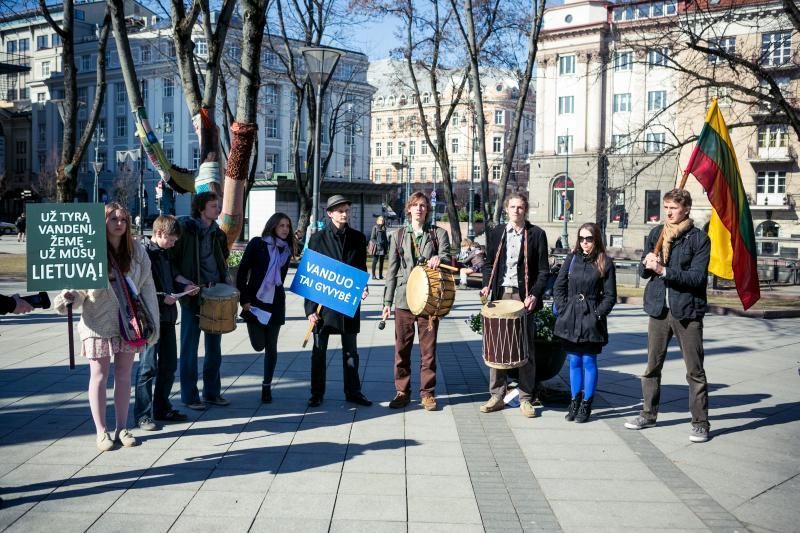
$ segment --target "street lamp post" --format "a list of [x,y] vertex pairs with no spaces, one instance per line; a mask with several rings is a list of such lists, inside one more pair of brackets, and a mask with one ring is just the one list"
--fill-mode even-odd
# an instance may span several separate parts
[[102,132],[98,131],[96,126],[93,136],[93,139],[95,151],[95,157],[93,165],[94,175],[94,183],[93,200],[95,203],[99,202],[99,173],[103,165],[99,161],[99,143],[104,141],[104,136]]
[[[144,178],[145,156],[144,143],[143,139],[140,139],[139,167],[139,189],[138,193],[139,197],[138,215],[139,221],[139,233],[140,237],[144,237],[144,200],[145,196],[144,185]],[[140,90],[141,90],[141,94],[144,94],[146,81],[142,78]]]
[[315,134],[314,145],[314,164],[312,210],[310,218],[310,233],[316,232],[317,227],[319,204],[320,175],[321,169],[320,158],[321,154],[320,145],[321,141],[322,89],[335,69],[342,54],[336,50],[320,47],[305,47],[301,49],[307,68],[308,75],[316,90]]
[[563,180],[562,203],[562,212],[564,220],[562,235],[562,246],[569,249],[568,240],[568,207],[567,190],[569,171],[569,156],[570,150],[569,135],[569,131],[567,128],[564,140],[565,154],[565,175]]
[[475,117],[474,108],[470,102],[470,108],[472,112],[472,124],[471,128],[472,138],[470,145],[471,153],[470,180],[468,207],[468,227],[467,238],[473,241],[475,237],[473,221],[474,205],[474,184],[475,164]]

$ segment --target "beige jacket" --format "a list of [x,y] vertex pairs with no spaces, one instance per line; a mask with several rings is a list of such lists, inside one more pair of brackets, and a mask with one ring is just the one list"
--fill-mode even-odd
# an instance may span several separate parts
[[[393,302],[395,308],[409,310],[406,297],[406,287],[408,278],[412,270],[417,264],[414,260],[413,244],[412,243],[413,233],[402,228],[390,233],[388,258],[389,262],[388,271],[386,275],[385,288],[383,300],[385,306],[391,306]],[[438,245],[438,255],[444,264],[450,264],[450,245],[448,233],[439,227],[434,227],[433,231]],[[420,248],[421,256],[425,258],[425,262],[435,254],[435,248],[427,225],[426,230],[422,237]],[[397,240],[402,236],[403,242],[398,244]],[[401,246],[402,253],[399,253],[398,246]]]
[[[73,303],[73,309],[82,308],[78,331],[81,342],[91,337],[108,338],[120,336],[119,325],[119,305],[115,292],[110,286],[102,289],[78,290],[78,297]],[[133,256],[130,270],[127,274],[133,281],[140,293],[144,302],[155,322],[153,335],[148,340],[148,344],[154,344],[159,338],[158,304],[151,269],[151,263],[143,245],[138,242],[134,242]],[[54,305],[57,312],[62,315],[67,313],[67,302],[63,295],[67,291],[63,291],[54,299]]]

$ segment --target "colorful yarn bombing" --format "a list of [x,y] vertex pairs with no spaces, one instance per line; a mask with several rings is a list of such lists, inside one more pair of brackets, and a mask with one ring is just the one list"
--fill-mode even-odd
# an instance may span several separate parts
[[194,172],[174,165],[167,159],[161,146],[151,127],[144,107],[139,107],[135,116],[138,135],[150,162],[165,182],[178,194],[195,193]]
[[[209,192],[217,192],[216,189],[220,186],[219,175],[220,177],[219,163],[215,161],[210,162],[205,162],[200,165],[199,171],[195,181],[195,189],[196,193]],[[216,183],[217,188],[213,187]]]

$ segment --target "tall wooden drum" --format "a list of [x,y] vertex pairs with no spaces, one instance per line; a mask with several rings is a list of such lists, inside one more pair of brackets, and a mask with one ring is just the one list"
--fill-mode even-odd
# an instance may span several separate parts
[[199,328],[206,333],[221,334],[232,332],[236,329],[236,322],[239,300],[239,292],[235,287],[225,284],[217,284],[209,288],[203,288],[200,295]]
[[408,279],[406,289],[406,299],[411,313],[418,316],[441,317],[449,313],[454,302],[456,290],[454,277],[451,273],[438,269],[432,269],[426,266],[421,265],[413,268]]
[[527,337],[527,312],[522,302],[514,300],[498,300],[489,302],[483,306],[481,313],[483,332],[483,355],[485,364],[493,368],[506,370],[520,367],[526,364],[529,356]]

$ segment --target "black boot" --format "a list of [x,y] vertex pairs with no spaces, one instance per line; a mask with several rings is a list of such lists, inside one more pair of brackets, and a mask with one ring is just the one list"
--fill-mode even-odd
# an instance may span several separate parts
[[272,403],[271,385],[263,384],[262,383],[261,398],[262,403]]
[[565,416],[565,420],[570,421],[574,421],[578,412],[579,407],[581,403],[582,397],[582,392],[579,392],[570,402],[568,412]]
[[593,398],[589,398],[588,400],[584,400],[581,404],[579,408],[578,412],[575,418],[575,423],[584,423],[588,421],[591,413],[591,409]]

